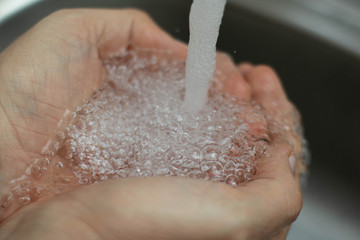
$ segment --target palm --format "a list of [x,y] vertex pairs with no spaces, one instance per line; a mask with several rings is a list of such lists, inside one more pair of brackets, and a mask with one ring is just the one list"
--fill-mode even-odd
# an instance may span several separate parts
[[[91,56],[91,53],[86,53],[86,56],[80,56],[79,50],[74,49],[71,57],[65,53],[46,52],[42,57],[50,60],[49,62],[29,56],[28,65],[18,66],[20,71],[37,72],[35,76],[28,75],[29,78],[25,84],[18,89],[16,93],[19,97],[15,99],[17,106],[30,109],[31,113],[21,113],[16,117],[9,119],[15,131],[22,133],[17,136],[17,140],[24,155],[18,160],[25,161],[32,161],[37,153],[41,153],[42,148],[53,134],[64,114],[66,110],[73,111],[75,107],[81,105],[82,101],[89,98],[94,90],[98,88],[105,76],[103,67],[101,61]],[[13,152],[18,146],[14,145],[8,151]],[[38,65],[42,66],[40,70],[32,67]],[[71,62],[68,59],[76,59]],[[42,61],[39,63],[34,61]],[[57,59],[50,59],[55,57]]]
[[[113,24],[117,26],[117,21],[124,21],[125,28],[118,32],[119,37],[108,47],[110,40],[105,37],[101,39],[96,38],[103,29],[89,28],[84,27],[86,19],[73,23],[81,14],[63,11],[58,13],[47,21],[41,22],[1,54],[1,74],[10,78],[3,82],[7,91],[2,93],[3,102],[9,102],[8,106],[3,104],[4,118],[8,119],[3,125],[10,126],[8,136],[11,140],[11,144],[1,150],[1,166],[0,173],[3,177],[3,181],[9,180],[13,176],[19,175],[39,155],[49,139],[54,135],[54,131],[66,112],[72,112],[78,106],[83,104],[102,83],[106,78],[106,70],[102,63],[102,59],[110,56],[114,52],[122,50],[131,41],[139,47],[154,48],[174,46],[178,48],[177,54],[185,53],[185,47],[171,39],[170,44],[162,44],[162,41],[169,41],[170,37],[165,34],[144,15],[137,13],[126,13],[114,20]],[[126,25],[130,26],[135,17],[142,23],[148,23],[132,29],[126,29]],[[138,41],[132,41],[129,35],[135,36],[139,34]],[[153,34],[144,38],[140,35],[147,35],[149,30]],[[93,14],[95,18],[97,14],[95,10]],[[100,41],[104,41],[103,46]]]

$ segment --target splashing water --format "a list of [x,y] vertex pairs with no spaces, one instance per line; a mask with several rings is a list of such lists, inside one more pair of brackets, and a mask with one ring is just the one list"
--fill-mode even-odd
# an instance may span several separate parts
[[185,89],[185,60],[162,60],[155,57],[158,53],[150,54],[150,57],[143,57],[137,52],[127,52],[125,55],[105,62],[110,77],[85,105],[79,107],[73,114],[69,114],[69,119],[49,143],[47,151],[30,165],[23,176],[10,182],[10,192],[0,198],[0,217],[2,209],[14,209],[46,196],[59,194],[79,186],[106,180],[128,177],[181,176],[223,182],[234,187],[251,179],[256,173],[256,160],[264,155],[268,146],[268,139],[254,135],[253,126],[260,122],[268,122],[266,114],[255,102],[244,102],[224,94],[218,89],[219,81],[214,80],[210,89],[208,102],[201,112],[194,114],[182,109]]
[[197,112],[202,109],[206,104],[210,80],[213,76],[216,63],[216,44],[219,32],[219,29],[225,6],[226,0],[194,0],[190,13],[190,37],[188,49],[188,53],[186,63],[186,79],[185,106],[188,111],[193,112]]
[[256,172],[256,160],[264,156],[268,147],[268,136],[256,134],[260,122],[269,127],[268,134],[281,134],[285,131],[282,124],[278,124],[255,102],[244,102],[220,92],[221,84],[213,75],[215,66],[215,46],[224,7],[226,0],[195,0],[191,10],[191,32],[186,69],[184,61],[158,57],[161,53],[141,50],[123,52],[121,56],[104,61],[110,75],[101,89],[97,90],[89,101],[74,112],[66,123],[49,142],[44,153],[32,163],[21,177],[10,181],[9,192],[0,197],[0,219],[15,209],[46,196],[59,194],[79,186],[106,180],[128,177],[181,176],[223,182],[234,187],[252,179]]

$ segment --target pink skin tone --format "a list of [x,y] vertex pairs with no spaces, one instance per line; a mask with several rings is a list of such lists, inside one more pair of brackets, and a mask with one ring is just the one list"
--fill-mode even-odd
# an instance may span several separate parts
[[[289,161],[290,154],[301,152],[300,138],[290,131],[280,136],[268,136],[270,130],[265,121],[251,125],[254,136],[267,136],[270,143],[269,156],[258,161],[259,171],[254,180],[235,189],[224,184],[192,179],[157,177],[145,179],[124,179],[87,186],[53,197],[38,200],[0,219],[0,240],[5,239],[268,239],[285,239],[290,225],[296,218],[302,206],[302,198],[299,183],[299,171],[292,172]],[[6,191],[8,181],[22,175],[29,164],[37,157],[55,129],[66,109],[73,110],[91,96],[94,90],[101,86],[107,75],[101,60],[117,55],[125,47],[150,48],[170,52],[174,58],[186,59],[186,45],[175,40],[163,31],[144,13],[136,10],[77,10],[58,11],[40,22],[0,54],[0,196]],[[227,55],[219,54],[217,67],[222,73],[224,90],[247,101],[255,100],[276,119],[291,124],[293,107],[287,99],[277,75],[271,68],[244,63],[236,66]],[[302,167],[298,160],[296,168]]]

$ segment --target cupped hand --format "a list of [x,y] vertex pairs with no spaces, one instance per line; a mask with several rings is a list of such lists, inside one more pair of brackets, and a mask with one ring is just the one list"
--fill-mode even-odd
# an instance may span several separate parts
[[[143,179],[122,179],[86,186],[49,199],[41,199],[21,209],[1,222],[0,229],[0,239],[225,239],[248,239],[285,238],[289,224],[295,220],[301,208],[302,200],[299,184],[299,173],[295,171],[297,162],[289,162],[290,155],[301,152],[300,138],[292,131],[280,136],[272,136],[268,156],[258,161],[259,172],[254,180],[235,189],[224,184],[176,177],[158,177]],[[87,100],[108,76],[102,60],[118,55],[128,47],[156,49],[169,52],[176,58],[184,59],[186,55],[186,46],[172,38],[155,25],[147,15],[136,10],[65,10],[54,13],[40,22],[0,54],[0,131],[0,196],[6,189],[6,184],[9,180],[22,174],[30,163],[39,156],[44,145],[53,134],[66,109],[73,110]],[[236,67],[228,57],[220,55],[217,67],[222,70],[225,90],[246,100],[254,99],[276,119],[290,126],[294,125],[293,108],[287,99],[276,74],[269,67],[246,64]]]

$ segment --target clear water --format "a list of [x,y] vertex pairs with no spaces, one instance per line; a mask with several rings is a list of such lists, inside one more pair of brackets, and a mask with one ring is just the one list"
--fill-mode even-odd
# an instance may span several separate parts
[[129,177],[180,176],[222,182],[234,187],[250,180],[257,173],[256,160],[265,155],[268,147],[269,137],[274,132],[281,134],[287,126],[283,126],[267,115],[265,111],[254,102],[245,102],[229,96],[222,91],[222,83],[213,75],[216,61],[216,40],[226,0],[195,0],[191,12],[191,36],[187,61],[171,60],[171,56],[165,56],[158,52],[140,50],[125,52],[122,56],[104,61],[110,76],[101,89],[97,90],[89,101],[71,114],[64,114],[71,117],[64,120],[57,133],[44,148],[43,154],[30,165],[23,175],[9,182],[9,192],[0,198],[0,220],[9,213],[22,206],[35,201],[42,197],[59,194],[81,186],[107,180]]
[[42,157],[35,160],[22,177],[11,181],[11,192],[0,199],[3,208],[15,207],[27,204],[44,196],[58,194],[85,184],[95,183],[100,181],[128,177],[181,176],[222,182],[236,187],[249,180],[256,174],[256,159],[265,155],[268,144],[267,134],[258,134],[259,130],[267,126],[268,118],[260,106],[252,102],[243,102],[221,92],[221,85],[216,79],[212,82],[207,105],[197,114],[189,113],[183,106],[185,87],[185,61],[160,60],[155,57],[144,57],[134,52],[128,52],[125,56],[106,61],[110,76],[101,89],[97,90],[89,101],[72,113],[67,125],[52,139]]

